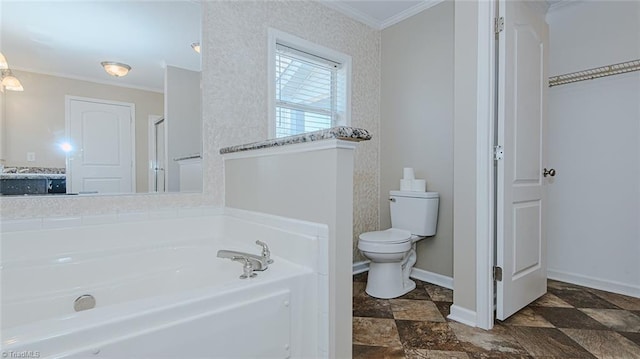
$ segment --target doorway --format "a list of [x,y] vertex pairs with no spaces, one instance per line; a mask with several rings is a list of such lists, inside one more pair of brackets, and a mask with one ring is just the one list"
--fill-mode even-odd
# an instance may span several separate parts
[[135,105],[131,103],[118,102],[89,98],[70,96],[66,96],[66,137],[71,148],[67,155],[66,167],[67,177],[67,193],[78,193],[82,194],[93,193],[130,193],[135,192],[135,159],[133,155],[135,126]]
[[149,146],[149,192],[166,192],[166,164],[167,160],[166,141],[166,122],[163,116],[156,115],[149,115],[149,134],[148,138]]

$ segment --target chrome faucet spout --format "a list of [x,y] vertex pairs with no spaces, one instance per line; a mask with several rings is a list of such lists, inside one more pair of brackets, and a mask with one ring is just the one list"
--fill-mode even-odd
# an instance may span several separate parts
[[240,257],[243,257],[247,259],[251,265],[254,271],[263,271],[267,269],[269,263],[261,256],[253,254],[243,252],[228,250],[219,250],[217,253],[217,257],[235,260]]

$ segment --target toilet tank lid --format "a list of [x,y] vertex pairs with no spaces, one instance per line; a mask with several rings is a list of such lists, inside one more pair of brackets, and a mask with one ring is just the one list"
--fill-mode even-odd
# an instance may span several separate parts
[[428,192],[408,191],[391,191],[389,192],[391,196],[403,197],[422,198],[439,198],[439,193],[437,192]]
[[359,236],[360,240],[367,242],[372,242],[397,243],[401,243],[407,241],[411,238],[411,232],[406,230],[400,229],[391,228],[386,230],[380,231],[368,232],[364,233]]

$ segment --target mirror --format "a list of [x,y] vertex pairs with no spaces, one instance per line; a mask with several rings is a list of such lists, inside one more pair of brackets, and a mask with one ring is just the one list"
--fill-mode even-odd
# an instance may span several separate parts
[[[0,5],[1,25],[0,48],[12,73],[23,85],[23,91],[4,90],[0,95],[0,160],[3,167],[2,181],[21,178],[34,173],[47,177],[65,180],[66,189],[57,189],[60,194],[106,193],[193,192],[202,189],[201,64],[199,46],[201,39],[201,4],[196,1],[1,1]],[[130,71],[125,76],[119,77],[108,74],[101,62],[115,62],[129,65]]]

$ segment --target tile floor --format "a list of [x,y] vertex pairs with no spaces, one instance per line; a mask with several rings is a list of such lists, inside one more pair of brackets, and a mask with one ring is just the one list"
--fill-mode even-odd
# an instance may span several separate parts
[[415,290],[399,298],[387,300],[372,298],[365,293],[366,273],[354,276],[353,291],[353,357],[370,359],[385,358],[466,358],[542,358],[546,359],[593,358],[608,358],[623,359],[640,358],[640,299],[625,296],[550,280],[548,284],[548,293],[504,322],[498,322],[491,331],[472,328],[446,319],[452,300],[452,291],[441,287],[419,281]]

